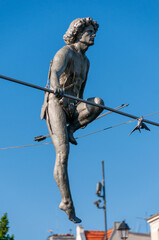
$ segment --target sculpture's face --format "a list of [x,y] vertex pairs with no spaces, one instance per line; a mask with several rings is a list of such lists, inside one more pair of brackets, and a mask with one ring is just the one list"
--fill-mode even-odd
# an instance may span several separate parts
[[94,44],[94,39],[96,35],[95,36],[95,31],[93,26],[91,25],[90,25],[84,29],[83,33],[82,33],[80,38],[79,41],[86,44],[86,45],[90,46]]

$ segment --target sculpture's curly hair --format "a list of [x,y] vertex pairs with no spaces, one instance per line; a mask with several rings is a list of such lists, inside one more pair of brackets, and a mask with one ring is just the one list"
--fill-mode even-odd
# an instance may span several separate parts
[[89,17],[85,18],[78,18],[73,21],[72,22],[63,37],[64,40],[67,45],[75,43],[78,35],[80,33],[84,30],[84,28],[90,25],[92,25],[94,28],[96,34],[97,31],[99,26],[97,22],[95,21],[93,21],[93,19]]

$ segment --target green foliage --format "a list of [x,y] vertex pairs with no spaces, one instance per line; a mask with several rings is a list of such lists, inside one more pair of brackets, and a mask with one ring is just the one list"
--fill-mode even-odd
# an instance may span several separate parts
[[14,240],[14,235],[11,235],[11,237],[8,233],[9,227],[9,222],[7,217],[7,213],[6,213],[1,217],[0,224],[0,240]]

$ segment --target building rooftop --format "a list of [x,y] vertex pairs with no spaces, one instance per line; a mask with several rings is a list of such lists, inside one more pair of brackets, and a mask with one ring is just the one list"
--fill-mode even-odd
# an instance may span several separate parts
[[[103,240],[104,239],[105,231],[84,231],[86,239],[87,240]],[[107,239],[109,240],[110,237],[112,232],[113,232],[114,229],[113,228],[107,231]]]
[[159,213],[152,215],[151,216],[151,217],[147,219],[147,222],[150,223],[155,220],[158,220],[159,218]]
[[56,240],[54,239],[59,240],[75,240],[75,236],[72,234],[52,234],[51,237],[50,235],[48,239],[51,240]]

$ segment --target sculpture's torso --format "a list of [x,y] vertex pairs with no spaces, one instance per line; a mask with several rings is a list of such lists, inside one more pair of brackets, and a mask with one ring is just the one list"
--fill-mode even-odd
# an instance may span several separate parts
[[66,46],[63,48],[69,48],[69,50],[68,50],[70,53],[68,58],[67,65],[60,77],[59,82],[62,88],[65,92],[67,94],[74,95],[72,96],[80,97],[80,92],[82,89],[82,84],[86,81],[88,68],[88,60],[86,56],[79,53],[71,46]]
[[[69,45],[70,46],[67,45],[58,51],[53,60],[53,64],[52,69],[54,69],[54,60],[56,63],[57,59],[56,61],[57,58],[61,60],[65,63],[64,66],[65,66],[62,72],[60,73],[59,78],[59,83],[65,94],[71,95],[79,98],[83,98],[83,94],[85,83],[87,79],[87,75],[89,67],[89,61],[87,57],[84,54],[78,53],[74,47]],[[72,118],[74,114],[74,112],[76,108],[77,102],[76,100],[72,100],[68,98],[63,98],[59,101],[62,107],[65,111],[68,119]],[[52,101],[53,97],[50,93],[49,99]],[[53,81],[50,85],[54,87],[54,82]]]

